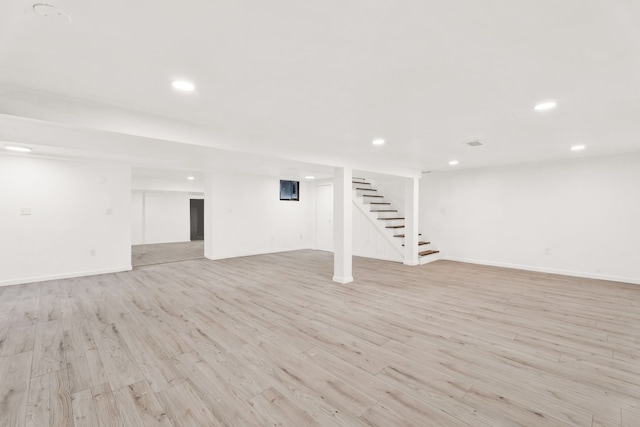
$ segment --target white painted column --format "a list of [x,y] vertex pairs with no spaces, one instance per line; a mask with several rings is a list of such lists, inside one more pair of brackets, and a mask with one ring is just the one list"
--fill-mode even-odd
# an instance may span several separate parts
[[214,211],[213,207],[214,201],[214,195],[213,184],[214,176],[209,173],[205,175],[205,182],[204,223],[204,256],[208,259],[215,259],[214,254],[214,246],[215,242],[214,237],[215,232],[213,219]]
[[142,219],[141,223],[142,225],[141,235],[142,243],[142,254],[146,254],[146,192],[145,190],[142,194],[142,211],[141,209],[142,215],[141,213]]
[[405,203],[404,210],[405,214],[404,245],[404,265],[419,265],[419,247],[418,243],[419,239],[419,178],[408,178],[405,182]]
[[334,273],[333,280],[339,283],[348,283],[353,281],[352,272],[352,168],[336,168],[334,182],[334,225],[333,229],[334,235]]

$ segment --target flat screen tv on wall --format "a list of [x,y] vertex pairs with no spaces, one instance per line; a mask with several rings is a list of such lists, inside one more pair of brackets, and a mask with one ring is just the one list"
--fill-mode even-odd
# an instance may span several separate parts
[[294,181],[280,180],[280,200],[295,201],[299,201],[299,181]]

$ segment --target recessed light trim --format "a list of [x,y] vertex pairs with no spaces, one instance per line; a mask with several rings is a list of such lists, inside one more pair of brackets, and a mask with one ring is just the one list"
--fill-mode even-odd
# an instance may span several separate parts
[[48,4],[41,3],[37,3],[32,6],[34,12],[42,17],[46,17],[52,19],[60,20],[68,22],[71,22],[71,17],[65,12],[59,8]]
[[586,147],[585,145],[579,144],[571,147],[571,151],[581,151],[585,149]]
[[187,180],[193,180],[196,178],[193,176],[189,176],[188,175]]
[[310,180],[314,180],[315,178],[315,176],[309,175],[308,175],[304,177],[305,179]]
[[558,105],[556,101],[546,101],[537,104],[534,106],[534,110],[539,111],[549,110],[554,108]]
[[381,138],[377,138],[372,141],[372,145],[379,146],[383,145],[385,144],[385,140]]
[[449,160],[449,165],[454,166],[459,164],[459,161],[455,160],[451,160],[450,162]]
[[9,151],[20,152],[26,153],[27,152],[31,152],[32,150],[31,148],[22,146],[7,145],[6,147],[5,145],[5,149]]
[[192,83],[188,81],[182,80],[175,80],[172,82],[172,86],[176,89],[185,92],[191,92],[195,90],[195,85]]

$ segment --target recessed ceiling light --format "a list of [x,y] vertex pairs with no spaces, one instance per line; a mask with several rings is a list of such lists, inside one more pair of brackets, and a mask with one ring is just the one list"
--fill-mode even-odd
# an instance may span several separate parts
[[449,160],[449,165],[455,166],[453,165],[458,165],[459,162],[456,160],[451,160],[450,162]]
[[309,176],[305,176],[304,178],[310,180],[314,180],[315,178],[315,176],[307,175]]
[[384,139],[380,139],[374,139],[372,142],[373,145],[375,145],[379,146],[385,144],[385,143]]
[[547,110],[555,108],[558,104],[554,101],[547,101],[545,102],[539,103],[534,106],[534,110],[539,111]]
[[189,180],[193,180],[196,179],[192,176],[188,176],[187,179]]
[[176,80],[172,82],[172,86],[176,89],[187,92],[191,92],[195,89],[195,85],[193,83],[186,81],[180,80]]
[[32,149],[28,147],[18,146],[5,146],[5,149],[10,151],[21,152],[31,152],[32,150]]
[[584,145],[575,145],[571,147],[571,151],[580,151],[585,149],[587,147]]

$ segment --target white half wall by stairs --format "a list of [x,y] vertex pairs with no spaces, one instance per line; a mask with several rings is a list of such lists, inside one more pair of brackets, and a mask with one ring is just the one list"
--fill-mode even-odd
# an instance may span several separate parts
[[[353,194],[352,201],[356,208],[353,212],[353,230],[354,234],[353,245],[354,255],[394,261],[403,262],[404,228],[404,216],[401,211],[400,207],[396,206],[375,187],[374,183],[363,178],[353,178]],[[429,241],[420,236],[419,257],[420,264],[425,264],[440,259],[440,253],[431,247]]]

